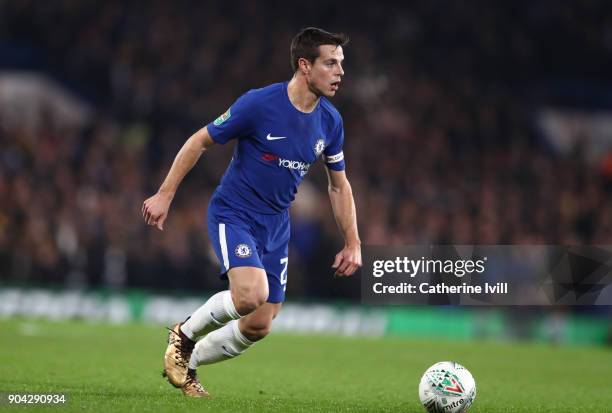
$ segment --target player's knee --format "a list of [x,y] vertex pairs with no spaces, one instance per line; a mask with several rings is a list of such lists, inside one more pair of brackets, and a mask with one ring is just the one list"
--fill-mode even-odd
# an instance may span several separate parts
[[255,270],[239,268],[230,273],[230,287],[234,304],[238,313],[243,316],[251,313],[267,301],[269,290],[267,277],[264,271],[260,269]]
[[244,327],[243,333],[249,340],[254,341],[258,341],[264,338],[270,333],[271,329],[271,322],[248,322]]
[[242,289],[237,295],[237,299],[235,303],[235,307],[239,314],[244,315],[249,314],[258,308],[265,303],[268,297],[268,290],[267,286],[264,287],[256,288]]

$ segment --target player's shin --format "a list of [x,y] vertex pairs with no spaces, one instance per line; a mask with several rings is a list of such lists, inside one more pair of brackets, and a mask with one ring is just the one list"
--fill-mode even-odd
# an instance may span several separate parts
[[231,358],[233,358],[241,354],[254,344],[254,343],[244,336],[240,330],[238,325],[238,321],[233,320],[218,330],[212,332],[197,343],[192,353],[189,363],[189,369],[196,369],[198,365],[211,364]]
[[181,325],[181,331],[190,339],[195,340],[199,337],[207,334],[226,325],[229,321],[241,318],[235,307],[230,291],[226,290],[213,295],[210,299],[193,313],[187,321]]

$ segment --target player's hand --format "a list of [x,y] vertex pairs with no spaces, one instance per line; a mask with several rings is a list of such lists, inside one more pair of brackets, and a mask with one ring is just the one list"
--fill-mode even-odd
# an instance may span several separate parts
[[351,245],[353,246],[346,245],[335,257],[332,267],[336,270],[333,276],[351,276],[362,264],[360,245]]
[[163,231],[163,225],[167,217],[172,197],[158,192],[153,196],[145,200],[142,207],[142,214],[145,221],[148,225],[154,226]]

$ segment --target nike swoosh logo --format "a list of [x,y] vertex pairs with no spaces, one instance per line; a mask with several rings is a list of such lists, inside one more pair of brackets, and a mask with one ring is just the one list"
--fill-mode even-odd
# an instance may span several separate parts
[[225,347],[227,346],[222,346],[223,353],[227,356],[231,358],[235,357],[237,355],[235,354],[234,354],[228,351],[229,350]]
[[273,140],[277,140],[284,139],[287,137],[281,136],[271,136],[270,132],[266,137],[266,139],[271,141]]

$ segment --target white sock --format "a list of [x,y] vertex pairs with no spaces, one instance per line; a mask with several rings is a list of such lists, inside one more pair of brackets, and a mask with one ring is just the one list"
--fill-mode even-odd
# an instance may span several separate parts
[[191,316],[181,327],[181,331],[192,340],[196,340],[200,336],[204,335],[221,327],[228,323],[229,321],[241,318],[241,315],[237,312],[229,290],[225,290],[215,294],[191,315]]
[[233,358],[241,354],[254,343],[245,337],[239,329],[238,320],[233,320],[223,327],[210,333],[204,338],[196,343],[189,362],[189,369],[195,369],[200,365],[207,364],[211,364],[231,358]]

